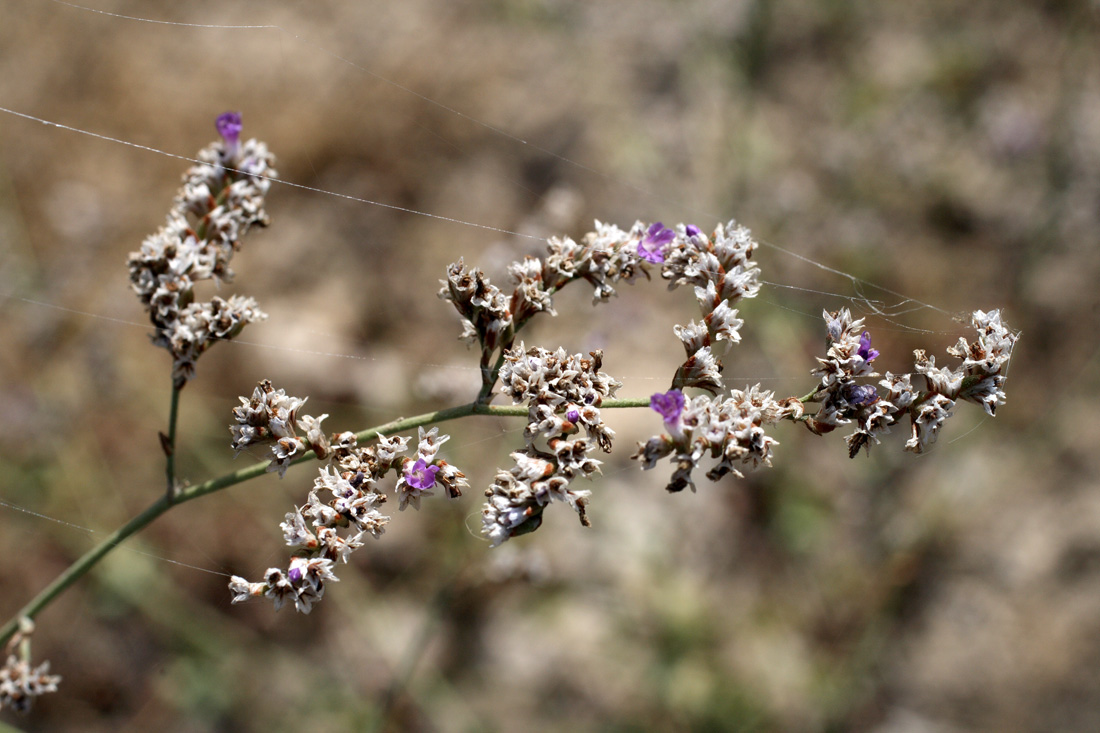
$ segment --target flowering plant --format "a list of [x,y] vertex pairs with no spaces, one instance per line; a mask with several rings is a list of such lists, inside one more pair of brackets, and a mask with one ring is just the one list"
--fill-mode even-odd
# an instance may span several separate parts
[[[846,309],[825,312],[826,350],[811,373],[819,382],[805,396],[780,398],[756,385],[727,390],[722,380],[722,356],[741,339],[740,300],[757,296],[761,285],[754,255],[758,245],[747,228],[733,221],[717,224],[709,233],[694,224],[636,223],[628,229],[600,222],[579,240],[550,237],[543,257],[528,256],[509,267],[510,287],[503,289],[460,259],[448,267],[438,295],[458,311],[462,339],[478,349],[481,385],[470,403],[354,432],[324,433],[324,416],[303,413],[307,399],[291,396],[265,379],[232,412],[230,447],[238,453],[264,446],[271,452],[268,461],[196,485],[180,487],[175,474],[176,422],[180,392],[196,374],[196,362],[215,342],[235,338],[246,325],[266,317],[250,297],[196,301],[199,280],[231,280],[230,261],[247,233],[268,223],[264,198],[275,175],[274,158],[261,141],[240,139],[241,116],[226,112],[215,122],[222,139],[204,149],[188,172],[164,224],[129,258],[130,280],[155,329],[152,342],[172,354],[169,430],[161,436],[166,458],[166,491],[156,502],[75,563],[0,630],[0,640],[10,642],[8,662],[0,671],[0,705],[26,710],[36,695],[55,690],[60,678],[30,663],[31,618],[126,538],[174,506],[272,471],[284,477],[291,466],[314,458],[322,462],[303,501],[287,512],[280,526],[292,554],[285,569],[270,567],[257,582],[234,576],[229,585],[234,603],[261,597],[309,614],[352,553],[383,535],[391,518],[381,511],[392,495],[401,511],[435,495],[457,500],[469,486],[465,474],[440,454],[449,437],[436,424],[480,413],[526,417],[522,441],[485,491],[481,532],[493,547],[539,529],[546,509],[557,502],[570,506],[587,527],[591,491],[575,485],[600,473],[599,453],[611,453],[616,433],[606,422],[606,409],[649,406],[660,415],[663,431],[638,445],[633,457],[648,471],[665,457],[674,465],[667,491],[697,490],[693,472],[706,457],[715,462],[704,474],[712,481],[771,464],[778,442],[770,432],[780,420],[801,423],[818,436],[852,424],[846,440],[850,457],[869,448],[908,417],[910,435],[904,449],[918,454],[928,450],[959,400],[974,402],[992,416],[1005,399],[1005,373],[1016,339],[995,310],[971,314],[976,340],[961,339],[947,353],[962,361],[957,367],[936,366],[935,358],[917,350],[912,374],[875,373],[871,332]],[[701,316],[673,329],[686,355],[671,377],[669,389],[642,401],[615,397],[622,384],[604,370],[603,353],[575,354],[528,345],[517,336],[539,314],[555,315],[553,297],[570,283],[584,281],[592,288],[593,305],[608,302],[619,285],[661,277],[671,289],[690,285]],[[511,399],[512,406],[491,405],[497,395]],[[406,434],[418,430],[414,454]],[[914,376],[924,378],[924,390],[914,385]]]

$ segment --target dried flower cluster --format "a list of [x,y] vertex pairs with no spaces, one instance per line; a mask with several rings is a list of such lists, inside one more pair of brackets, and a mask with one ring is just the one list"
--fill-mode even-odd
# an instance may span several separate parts
[[[495,357],[512,347],[516,333],[537,313],[545,312],[555,316],[552,295],[573,280],[588,280],[595,289],[595,302],[605,301],[615,292],[611,284],[621,279],[632,280],[639,272],[637,254],[625,247],[627,236],[614,227],[607,227],[597,222],[597,233],[589,234],[583,247],[570,239],[551,238],[548,244],[549,255],[542,259],[530,256],[509,266],[509,273],[515,284],[510,296],[495,286],[479,268],[468,269],[462,259],[450,265],[438,296],[451,301],[462,319],[462,338],[469,343],[478,342],[482,352],[481,363],[484,375],[490,385],[495,377],[491,368]],[[643,227],[639,222],[634,229]],[[604,232],[611,236],[600,236]]]
[[61,676],[49,674],[49,662],[44,662],[34,667],[30,664],[30,645],[29,638],[34,630],[34,623],[28,618],[23,618],[20,623],[20,627],[7,646],[8,651],[19,648],[20,654],[9,653],[6,662],[0,669],[0,710],[7,708],[19,713],[27,713],[33,705],[35,698],[46,693],[56,692]]
[[[715,481],[730,472],[741,475],[734,465],[770,465],[770,448],[777,443],[763,432],[763,426],[785,419],[803,422],[819,436],[854,421],[857,429],[846,438],[850,458],[886,433],[906,415],[910,416],[912,433],[904,448],[919,454],[934,442],[939,430],[959,398],[977,403],[993,416],[996,406],[1004,402],[1004,371],[1017,337],[1002,325],[998,311],[972,313],[971,322],[978,332],[978,340],[969,344],[962,338],[947,353],[964,360],[956,369],[936,368],[934,359],[917,350],[915,372],[926,377],[927,391],[915,392],[911,384],[913,374],[893,375],[889,371],[879,383],[887,391],[883,397],[872,384],[859,384],[858,379],[878,376],[870,365],[880,354],[871,345],[871,334],[863,328],[863,319],[853,320],[848,309],[824,313],[827,336],[827,354],[812,373],[820,377],[819,384],[807,398],[788,398],[777,402],[757,385],[742,391],[733,390],[727,400],[720,401],[701,396],[689,401],[678,389],[652,396],[651,407],[663,417],[666,432],[640,444],[633,458],[643,461],[645,470],[654,467],[659,459],[670,455],[677,467],[667,488],[671,493],[695,486],[690,474],[704,454],[721,460],[706,476]],[[822,403],[815,415],[803,416],[804,403]]]
[[662,277],[670,281],[670,289],[683,285],[691,285],[703,316],[700,323],[692,321],[685,326],[676,326],[674,330],[684,347],[688,358],[673,377],[672,387],[679,389],[697,387],[716,395],[723,390],[719,375],[723,366],[713,353],[715,342],[739,343],[741,338],[739,330],[743,323],[733,306],[743,298],[754,298],[760,290],[759,278],[760,270],[750,261],[757,245],[748,229],[731,220],[727,225],[718,224],[710,238],[693,225],[677,227],[677,236],[665,255]]
[[978,310],[971,315],[971,325],[977,330],[977,340],[968,344],[965,338],[960,338],[956,345],[946,350],[950,355],[964,360],[962,364],[953,370],[943,368],[936,370],[933,357],[926,357],[922,351],[916,352],[916,370],[927,378],[928,390],[952,399],[962,399],[979,405],[991,416],[995,415],[996,406],[1005,402],[1006,396],[1003,389],[1005,381],[1004,372],[1018,336],[1010,331],[1002,324],[999,310],[985,312]]
[[743,477],[739,467],[755,468],[761,464],[771,466],[771,448],[779,442],[765,433],[764,427],[786,418],[797,418],[802,412],[802,405],[796,398],[777,402],[770,391],[761,391],[758,384],[743,390],[732,390],[728,398],[721,400],[702,395],[688,401],[681,391],[675,389],[663,394],[654,394],[650,406],[663,417],[667,434],[655,436],[639,446],[632,458],[643,461],[643,469],[652,469],[660,459],[671,455],[676,468],[666,488],[669,492],[678,492],[688,487],[695,491],[692,473],[700,460],[707,455],[720,461],[705,474],[713,482],[730,473]]
[[208,302],[195,301],[194,285],[200,280],[230,281],[234,275],[228,264],[250,227],[267,225],[264,197],[276,172],[272,168],[274,161],[265,144],[256,140],[240,141],[241,122],[238,113],[224,113],[215,123],[223,139],[206,147],[198,154],[200,163],[189,168],[164,225],[144,241],[140,251],[131,253],[128,262],[132,287],[146,307],[155,328],[153,344],[168,349],[173,358],[173,378],[178,387],[194,376],[196,359],[215,341],[234,338],[248,323],[266,318],[252,298],[234,295],[226,299],[216,296]]
[[[248,447],[259,444],[272,443],[271,451],[274,456],[267,471],[278,471],[282,478],[293,459],[303,456],[307,448],[312,449],[319,459],[326,459],[331,450],[329,441],[321,431],[321,424],[327,415],[316,417],[298,414],[306,400],[286,395],[285,390],[275,390],[270,380],[262,380],[254,390],[251,398],[240,397],[241,405],[232,410],[236,422],[229,427],[233,437],[231,445],[237,455]],[[297,431],[305,433],[305,439],[298,437]]]
[[391,471],[398,474],[395,490],[402,511],[410,504],[419,510],[421,497],[433,495],[431,490],[438,484],[450,498],[461,496],[461,488],[468,485],[462,472],[437,456],[439,448],[450,436],[438,434],[438,428],[420,432],[416,459],[402,456],[407,451],[409,438],[379,436],[376,445],[359,446],[355,433],[346,432],[326,438],[320,433],[320,418],[297,414],[306,400],[286,395],[265,380],[255,389],[251,399],[241,398],[242,406],[233,410],[238,422],[231,427],[234,450],[271,441],[273,456],[269,469],[284,474],[290,460],[304,452],[308,444],[296,436],[296,430],[306,433],[309,446],[319,458],[330,458],[320,470],[305,505],[287,513],[282,527],[286,544],[297,551],[286,570],[269,568],[260,582],[252,583],[236,575],[230,582],[234,604],[257,596],[270,599],[277,610],[290,601],[299,612],[308,613],[324,595],[325,581],[338,581],[333,569],[364,544],[365,536],[380,537],[390,519],[377,508],[387,500],[378,483]]
[[[510,454],[516,464],[511,470],[500,470],[486,493],[488,500],[482,511],[483,531],[494,547],[511,537],[532,531],[541,525],[543,511],[552,500],[566,502],[577,512],[583,525],[589,524],[585,511],[589,491],[569,489],[572,479],[598,472],[601,462],[589,456],[595,447],[610,453],[614,433],[602,420],[599,408],[605,398],[613,396],[622,385],[602,371],[602,352],[596,351],[586,358],[579,354],[569,355],[562,349],[552,353],[540,348],[525,349],[522,341],[517,347],[504,352],[504,364],[500,371],[501,393],[512,398],[514,404],[527,403],[528,423],[524,431],[526,448]],[[546,451],[536,445],[540,438],[546,442]],[[584,437],[579,436],[581,427],[586,432]]]
[[[864,319],[853,320],[847,308],[834,312],[824,312],[827,351],[825,358],[817,358],[819,365],[812,373],[821,377],[811,399],[822,404],[817,413],[806,420],[807,428],[820,435],[830,432],[840,426],[856,420],[858,429],[848,438],[849,454],[854,456],[860,447],[872,440],[877,443],[876,433],[886,432],[893,421],[890,410],[895,407],[902,410],[905,406],[885,405],[872,385],[857,383],[857,378],[878,376],[870,365],[880,354],[872,348],[870,334],[863,329]],[[903,384],[901,380],[895,380],[899,387]]]
[[818,413],[807,420],[807,427],[821,435],[850,422],[856,422],[856,430],[846,438],[850,456],[855,456],[860,449],[880,442],[878,436],[889,432],[891,427],[908,415],[911,423],[911,436],[904,446],[906,450],[921,454],[933,444],[944,421],[949,417],[957,399],[970,401],[982,406],[990,416],[1005,399],[1003,371],[1010,358],[1017,336],[1002,325],[999,311],[974,311],[970,322],[978,333],[977,341],[968,344],[964,338],[947,350],[950,355],[962,359],[963,363],[954,369],[935,366],[935,359],[921,350],[916,350],[914,371],[924,377],[927,389],[922,392],[914,391],[911,374],[895,375],[887,372],[879,384],[888,391],[884,397],[871,384],[856,384],[856,377],[876,376],[869,364],[879,355],[870,345],[870,335],[862,329],[863,319],[853,321],[847,308],[834,313],[824,312],[830,349],[814,373],[822,378],[811,399],[822,403]]
[[538,437],[555,440],[577,432],[577,428],[583,427],[588,437],[606,452],[610,452],[613,433],[602,420],[599,408],[604,398],[613,397],[622,384],[602,371],[602,351],[593,351],[588,359],[579,354],[569,355],[561,347],[553,353],[541,348],[525,349],[523,342],[504,354],[505,361],[499,375],[501,383],[500,393],[511,398],[514,404],[527,404],[529,413],[524,435],[529,446]]
[[580,244],[569,238],[550,238],[544,259],[528,256],[508,268],[515,285],[510,296],[492,284],[480,269],[468,269],[461,259],[449,267],[439,297],[451,301],[462,319],[462,339],[480,344],[483,385],[491,386],[506,350],[512,348],[517,332],[538,312],[555,313],[551,296],[571,281],[586,280],[594,287],[593,303],[606,302],[615,294],[613,284],[619,281],[633,282],[639,275],[649,276],[644,263],[661,265],[661,276],[670,282],[670,289],[683,284],[693,285],[703,319],[675,329],[689,357],[676,373],[674,387],[699,387],[715,394],[721,390],[720,376],[721,364],[712,352],[714,341],[739,342],[742,323],[732,305],[743,298],[757,295],[759,269],[749,262],[757,245],[748,230],[731,220],[727,225],[719,224],[709,238],[697,226],[680,224],[673,231],[659,222],[647,225],[637,221],[629,231],[597,221],[593,232],[587,233]]
[[57,691],[57,687],[61,680],[61,676],[49,674],[49,661],[45,662],[32,669],[31,664],[10,654],[4,666],[0,668],[0,709],[8,708],[21,713],[29,712],[35,698],[45,693]]

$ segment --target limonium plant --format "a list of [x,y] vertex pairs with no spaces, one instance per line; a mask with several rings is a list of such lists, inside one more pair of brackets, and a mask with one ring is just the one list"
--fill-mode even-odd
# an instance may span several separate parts
[[[254,391],[231,410],[230,448],[238,453],[263,447],[270,457],[262,463],[198,484],[182,487],[175,476],[176,422],[181,389],[196,376],[196,361],[217,342],[235,338],[248,324],[266,317],[251,297],[196,299],[201,280],[230,281],[230,262],[248,232],[269,223],[263,200],[275,175],[273,155],[257,139],[241,140],[241,115],[227,111],[215,120],[221,139],[202,150],[186,174],[164,224],[129,257],[130,280],[155,329],[151,341],[171,354],[171,398],[167,431],[160,436],[166,459],[166,491],[147,509],[77,561],[0,630],[8,658],[0,673],[0,706],[26,712],[36,696],[56,690],[60,679],[44,662],[34,666],[29,648],[34,616],[125,539],[174,506],[272,471],[284,478],[290,466],[315,458],[321,465],[279,527],[291,553],[284,567],[271,567],[255,581],[234,576],[228,586],[234,603],[258,598],[308,614],[355,551],[382,537],[391,518],[384,512],[392,497],[401,511],[432,498],[459,500],[469,487],[465,474],[446,459],[443,448],[449,439],[436,424],[473,415],[492,414],[527,418],[522,440],[484,492],[480,531],[493,547],[539,529],[549,507],[563,503],[588,527],[591,491],[578,482],[601,472],[599,455],[613,452],[615,437],[606,410],[618,408],[652,408],[655,433],[631,455],[646,471],[669,459],[668,491],[697,490],[697,468],[712,482],[771,464],[776,447],[775,425],[783,420],[801,424],[818,436],[843,428],[850,457],[875,445],[896,426],[907,425],[906,451],[927,452],[959,401],[973,402],[991,416],[1005,400],[1005,376],[1016,338],[995,310],[972,313],[973,341],[962,338],[946,352],[959,363],[944,367],[918,349],[911,374],[876,373],[872,333],[846,309],[824,312],[825,352],[810,373],[817,381],[803,397],[778,397],[758,385],[725,389],[721,357],[741,339],[740,300],[757,296],[761,286],[754,255],[758,246],[748,229],[731,220],[707,231],[695,224],[635,223],[627,229],[599,221],[582,238],[551,237],[542,257],[527,256],[508,267],[509,283],[503,289],[461,259],[447,267],[438,295],[458,312],[461,338],[478,351],[481,385],[469,403],[361,430],[326,433],[321,426],[327,416],[305,414],[307,398],[291,396],[260,375]],[[673,329],[686,354],[665,391],[637,401],[615,398],[622,384],[604,369],[603,353],[576,354],[520,341],[519,333],[537,315],[555,316],[554,295],[573,282],[589,285],[594,306],[611,300],[620,285],[657,279],[692,290],[701,316]],[[512,404],[491,404],[499,396]]]

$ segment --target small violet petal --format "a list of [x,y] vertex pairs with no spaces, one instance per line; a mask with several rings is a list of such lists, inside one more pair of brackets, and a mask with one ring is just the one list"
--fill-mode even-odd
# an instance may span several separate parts
[[675,233],[670,229],[664,228],[662,222],[656,222],[649,227],[645,241],[655,244],[662,245],[668,244],[673,241],[675,237]]
[[225,112],[217,117],[215,125],[218,132],[223,138],[228,145],[232,147],[237,145],[242,127],[242,119],[240,113],[234,112]]
[[664,261],[664,255],[658,250],[650,250],[645,247],[645,243],[643,243],[638,245],[638,254],[642,259],[655,264],[662,264]]
[[669,392],[663,393],[657,393],[651,396],[650,407],[659,413],[663,418],[666,423],[678,420],[681,414],[685,404],[685,398],[683,394],[680,390],[670,390]]
[[440,466],[430,465],[422,459],[418,459],[409,470],[406,471],[405,478],[408,485],[413,488],[422,490],[430,488],[434,485],[436,479],[435,476],[440,471]]
[[878,356],[880,352],[871,348],[871,338],[868,331],[864,331],[860,338],[860,343],[858,351],[859,356],[863,358],[868,363],[874,360]]
[[648,228],[646,236],[638,246],[638,255],[643,259],[652,263],[659,264],[665,261],[663,247],[674,240],[675,234],[672,230],[664,228],[662,222],[655,222]]

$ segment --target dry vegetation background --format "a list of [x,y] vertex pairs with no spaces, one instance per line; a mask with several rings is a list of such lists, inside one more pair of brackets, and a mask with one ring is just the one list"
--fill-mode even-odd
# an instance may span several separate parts
[[[594,488],[591,530],[558,506],[540,531],[491,552],[476,536],[480,490],[521,440],[519,421],[464,420],[443,452],[473,479],[466,498],[396,515],[386,536],[358,554],[310,617],[260,603],[230,607],[225,572],[254,577],[287,559],[277,522],[309,489],[312,467],[246,484],[173,510],[41,614],[34,648],[65,680],[28,718],[0,717],[29,731],[279,731],[383,729],[410,731],[1079,731],[1100,729],[1100,505],[1096,344],[1100,250],[1100,6],[1087,0],[920,2],[462,0],[148,3],[96,0],[99,9],[187,24],[275,24],[281,29],[229,30],[140,23],[43,0],[0,0],[0,107],[188,156],[214,138],[213,117],[230,108],[276,153],[281,177],[303,185],[538,236],[584,233],[592,220],[743,221],[763,240],[951,312],[999,307],[1022,335],[1008,385],[1009,401],[992,421],[962,404],[930,456],[904,455],[902,434],[851,462],[838,435],[824,440],[785,424],[775,468],[671,497],[661,490],[670,468],[643,474],[626,457],[660,422],[647,410],[609,412],[619,445]],[[168,357],[148,344],[144,315],[128,287],[125,256],[161,223],[185,164],[175,159],[1,114],[0,135],[0,615],[7,619],[66,565],[164,491],[158,439],[168,411]],[[477,379],[449,305],[436,299],[437,279],[459,255],[497,275],[539,242],[283,186],[272,187],[270,229],[248,236],[229,289],[255,296],[272,318],[206,355],[183,395],[179,473],[196,482],[250,463],[228,451],[229,409],[262,377],[303,396],[331,430],[356,429],[471,398]],[[769,246],[758,253],[769,286],[743,309],[745,341],[725,360],[731,387],[759,380],[782,395],[805,394],[822,337],[821,308],[863,307],[846,296],[900,300],[833,275]],[[690,293],[641,283],[597,311],[581,289],[558,296],[561,317],[524,333],[528,344],[606,350],[605,368],[625,383],[621,397],[662,390],[681,356],[670,325],[695,315]],[[882,369],[907,370],[913,347],[939,352],[964,331],[943,312],[919,308],[892,320],[869,317]]]

